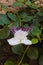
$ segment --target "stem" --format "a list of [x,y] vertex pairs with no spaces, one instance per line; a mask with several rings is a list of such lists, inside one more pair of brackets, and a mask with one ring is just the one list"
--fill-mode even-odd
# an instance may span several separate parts
[[26,51],[24,52],[22,57],[19,63],[17,64],[20,65],[21,64],[24,57],[26,53],[29,48],[29,46],[26,46],[28,47],[24,50]]
[[14,24],[12,23],[11,23],[7,26],[10,27]]

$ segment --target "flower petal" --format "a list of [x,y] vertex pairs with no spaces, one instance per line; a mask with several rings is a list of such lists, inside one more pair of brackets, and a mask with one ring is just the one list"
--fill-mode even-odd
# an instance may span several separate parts
[[14,27],[11,27],[10,30],[13,34],[14,33],[18,30]]
[[33,43],[29,40],[27,39],[23,39],[25,40],[22,40],[22,43],[26,45],[31,45]]
[[13,38],[7,40],[10,45],[16,45],[20,44],[19,40],[17,40]]

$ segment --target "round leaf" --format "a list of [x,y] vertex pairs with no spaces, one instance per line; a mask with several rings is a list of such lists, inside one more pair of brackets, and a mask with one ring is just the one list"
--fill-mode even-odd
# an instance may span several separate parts
[[2,25],[7,24],[5,25],[10,24],[10,22],[6,15],[4,14],[0,14],[0,25]]
[[23,52],[23,45],[16,45],[12,47],[12,49],[13,53],[20,54]]
[[16,1],[23,2],[24,2],[24,0],[18,0]]
[[33,47],[31,47],[27,52],[27,56],[31,59],[37,59],[38,57],[38,49],[37,49]]
[[14,2],[12,6],[14,7],[17,6],[23,6],[23,3],[18,1],[16,2]]
[[4,5],[1,6],[2,9],[7,11],[9,9]]
[[32,40],[32,44],[34,44],[38,43],[38,39],[37,38],[33,38]]
[[37,5],[36,5],[29,0],[27,0],[26,2],[26,6],[27,5],[32,8],[34,9],[38,9]]
[[9,28],[4,27],[6,28],[0,29],[0,39],[4,39],[8,37],[10,33],[11,32],[7,29]]
[[13,21],[16,21],[16,15],[15,15],[11,13],[7,13],[8,17]]
[[3,64],[6,65],[14,65],[14,62],[9,60],[8,60]]
[[41,33],[40,29],[36,26],[33,26],[32,30],[31,31],[32,35],[36,36],[38,36],[36,35]]

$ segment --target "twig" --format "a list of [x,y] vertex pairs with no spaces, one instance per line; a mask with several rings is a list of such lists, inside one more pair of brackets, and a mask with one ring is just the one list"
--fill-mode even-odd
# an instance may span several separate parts
[[22,57],[19,63],[17,64],[20,65],[21,64],[24,57],[26,53],[29,48],[29,46],[26,46],[28,47],[24,50],[26,51],[24,52]]

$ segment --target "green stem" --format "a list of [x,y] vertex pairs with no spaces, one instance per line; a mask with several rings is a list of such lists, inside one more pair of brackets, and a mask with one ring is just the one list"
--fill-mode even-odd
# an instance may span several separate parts
[[20,65],[21,64],[24,57],[26,53],[29,48],[29,46],[26,46],[28,47],[24,50],[26,51],[24,52],[22,57],[19,63],[17,64]]
[[14,24],[12,23],[11,23],[7,26],[10,27]]

